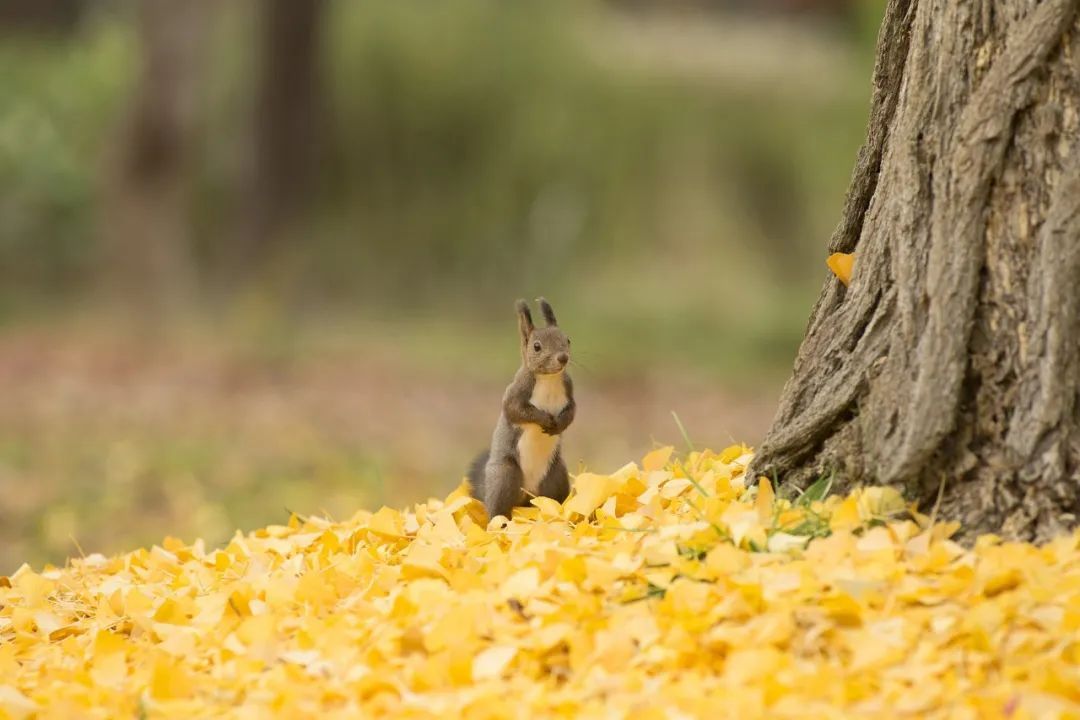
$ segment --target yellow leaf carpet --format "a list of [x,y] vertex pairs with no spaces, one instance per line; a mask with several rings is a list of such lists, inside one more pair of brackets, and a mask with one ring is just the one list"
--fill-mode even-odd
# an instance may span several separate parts
[[580,474],[565,505],[541,498],[507,524],[490,524],[464,488],[409,510],[361,511],[345,522],[300,517],[235,538],[220,550],[173,539],[111,559],[94,555],[39,572],[25,566],[0,581],[0,717],[19,718],[428,718],[593,717],[597,718],[910,717],[1001,718],[1080,717],[1080,534],[1037,547],[985,537],[967,549],[949,539],[956,527],[910,509],[895,491],[867,487],[847,497],[827,496],[827,478],[800,494],[774,491],[767,481],[748,489],[743,476],[750,450],[738,446],[676,458],[664,447],[610,475]]

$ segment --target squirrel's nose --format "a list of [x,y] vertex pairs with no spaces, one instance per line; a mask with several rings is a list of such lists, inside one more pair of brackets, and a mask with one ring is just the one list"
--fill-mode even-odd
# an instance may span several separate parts
[[568,363],[569,357],[567,353],[560,353],[556,358],[560,364],[565,365]]

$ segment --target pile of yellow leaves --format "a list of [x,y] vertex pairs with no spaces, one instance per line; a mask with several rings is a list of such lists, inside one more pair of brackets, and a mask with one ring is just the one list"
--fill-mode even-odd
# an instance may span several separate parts
[[536,716],[627,718],[925,716],[972,718],[1080,717],[1080,534],[1039,547],[983,537],[970,551],[948,539],[955,529],[914,512],[894,491],[868,487],[845,498],[825,497],[820,482],[801,496],[784,499],[765,481],[748,490],[743,475],[751,454],[742,446],[675,459],[666,447],[610,475],[581,474],[565,505],[541,498],[509,522],[491,522],[463,488],[405,513],[386,508],[338,523],[309,517],[235,537],[223,550],[168,539],[162,545],[110,559],[95,555],[38,573],[25,566],[0,582],[0,717],[237,717],[438,717],[505,718]]

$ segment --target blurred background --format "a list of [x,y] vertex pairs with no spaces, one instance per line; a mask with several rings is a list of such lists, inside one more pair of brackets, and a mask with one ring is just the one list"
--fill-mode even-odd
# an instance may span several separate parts
[[89,552],[114,552],[172,535],[221,543],[235,531],[287,520],[289,511],[347,517],[361,507],[409,503],[452,490],[473,453],[489,440],[503,391],[518,363],[514,298],[547,295],[574,342],[579,413],[565,440],[568,465],[612,470],[661,442],[683,443],[673,410],[698,446],[758,441],[768,422],[826,268],[823,260],[866,120],[875,35],[883,0],[548,0],[544,2],[281,0],[4,0],[0,5],[0,573]]

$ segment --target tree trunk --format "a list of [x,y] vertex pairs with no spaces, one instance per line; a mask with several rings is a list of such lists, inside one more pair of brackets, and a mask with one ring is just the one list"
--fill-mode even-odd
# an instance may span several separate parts
[[194,278],[189,207],[190,164],[193,151],[196,115],[195,111],[201,67],[200,58],[208,28],[209,6],[205,0],[144,0],[138,6],[140,52],[142,64],[131,107],[119,128],[118,145],[107,170],[102,227],[105,253],[103,278],[108,294],[123,302],[127,307],[150,319],[182,307],[193,295]]
[[231,250],[228,271],[241,276],[249,274],[265,261],[282,231],[308,198],[314,160],[318,120],[322,108],[319,63],[322,19],[326,5],[322,0],[267,0],[259,6],[259,72],[253,120],[253,163],[242,228]]
[[889,0],[880,34],[867,139],[858,157],[841,221],[831,241],[831,252],[856,252],[854,275],[849,289],[830,277],[818,299],[775,420],[750,471],[802,484],[820,473],[833,471],[842,486],[866,481],[900,486],[926,510],[940,500],[940,515],[964,521],[967,538],[988,531],[1015,538],[1042,540],[1075,525],[1080,504],[1080,51],[1077,0]]
[[0,5],[0,31],[19,30],[49,31],[67,33],[75,29],[86,8],[85,0],[4,0]]

